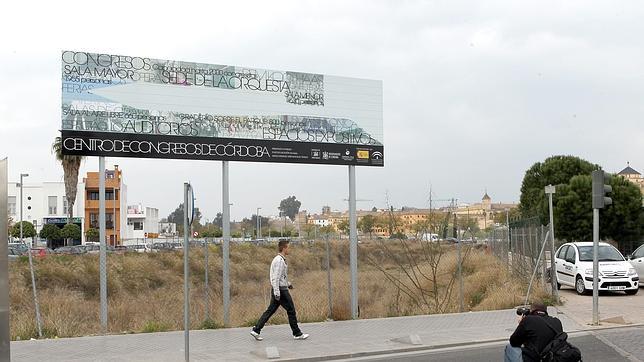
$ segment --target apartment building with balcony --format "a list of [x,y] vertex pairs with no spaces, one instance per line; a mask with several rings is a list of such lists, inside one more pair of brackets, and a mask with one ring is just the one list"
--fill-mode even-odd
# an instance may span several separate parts
[[[105,204],[106,226],[106,241],[110,246],[121,245],[121,240],[126,237],[127,223],[127,187],[123,181],[122,170],[119,169],[118,165],[114,165],[114,170],[105,170]],[[99,229],[99,172],[88,172],[86,176],[83,180],[85,201],[84,208],[85,221],[83,230],[85,232],[91,228]]]

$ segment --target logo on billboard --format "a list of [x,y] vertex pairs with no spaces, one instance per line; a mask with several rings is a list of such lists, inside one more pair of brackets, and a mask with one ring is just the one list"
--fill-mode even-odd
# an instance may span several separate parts
[[383,154],[381,153],[382,152],[376,151],[372,153],[372,158],[378,160],[379,160],[383,158]]
[[369,159],[369,151],[367,150],[358,150],[357,153],[357,158],[360,159]]

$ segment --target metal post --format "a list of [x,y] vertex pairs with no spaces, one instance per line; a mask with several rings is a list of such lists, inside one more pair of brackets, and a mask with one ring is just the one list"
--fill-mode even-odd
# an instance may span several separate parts
[[204,274],[205,282],[205,318],[206,320],[210,320],[209,306],[209,281],[208,268],[209,264],[208,259],[209,255],[209,250],[208,239],[204,237],[204,243],[205,251],[204,249],[205,263],[205,276]]
[[0,159],[0,231],[0,248],[3,252],[0,253],[0,361],[5,362],[10,362],[10,342],[11,338],[10,331],[9,313],[10,309],[9,288],[8,255],[4,252],[8,246],[8,240],[6,231],[8,226],[8,186],[7,159]]
[[355,165],[348,165],[349,175],[349,215],[350,237],[350,270],[351,300],[351,311],[352,319],[358,319],[358,304],[357,255],[357,226],[356,203],[356,186]]
[[555,302],[559,302],[559,297],[557,287],[556,275],[555,254],[554,226],[553,210],[553,206],[552,195],[556,192],[555,186],[549,185],[545,188],[547,194],[549,198],[549,202],[550,236],[550,253],[551,287],[551,291]]
[[[507,241],[506,243],[507,247],[503,249],[509,249],[511,241],[511,233],[509,221],[509,211],[510,210],[506,209],[506,222],[508,230],[507,233]],[[510,265],[508,259],[508,253],[506,252],[504,256],[504,258],[508,272]]]
[[458,257],[458,267],[459,289],[459,312],[464,312],[464,287],[462,269],[462,242],[461,237],[456,224],[457,219],[455,213],[454,215],[455,227],[457,231]]
[[[34,303],[36,317],[37,327],[39,338],[42,338],[42,332],[41,319],[38,300],[37,297],[37,291],[35,281],[35,277],[33,261],[32,253],[33,241],[33,237],[28,250],[28,257],[30,269],[30,274],[31,278]],[[20,174],[20,243],[23,244],[23,210],[24,206],[23,191],[23,178],[29,176],[28,174]]]
[[593,208],[593,325],[599,325],[599,315],[598,284],[598,271],[599,267],[598,262],[599,234],[599,208]]
[[229,327],[230,323],[229,313],[230,311],[230,286],[229,275],[230,249],[230,215],[229,192],[229,161],[222,161],[222,209],[223,213],[222,217],[223,239],[222,255],[223,263],[222,267],[223,301],[223,314],[224,326]]
[[101,156],[99,158],[99,229],[100,247],[99,251],[100,295],[100,312],[101,332],[106,335],[108,328],[107,284],[106,247],[106,217],[105,186],[105,157]]
[[330,264],[330,249],[328,233],[326,233],[326,258],[327,280],[328,299],[329,313],[329,319],[333,319],[333,304],[332,300],[333,300],[332,294],[333,294],[332,288],[332,284]]
[[189,311],[190,307],[189,304],[190,300],[189,295],[189,238],[190,226],[188,213],[192,211],[188,209],[189,201],[190,183],[184,183],[184,243],[183,247],[184,257],[184,340],[185,362],[189,361],[189,338],[190,320]]

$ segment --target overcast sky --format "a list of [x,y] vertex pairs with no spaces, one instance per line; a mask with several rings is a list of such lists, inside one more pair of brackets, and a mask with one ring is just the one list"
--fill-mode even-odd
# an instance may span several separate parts
[[[644,3],[633,1],[324,1],[151,2],[123,1],[97,2],[53,2],[9,1],[3,5],[0,52],[3,75],[0,90],[0,157],[9,157],[9,178],[16,181],[20,172],[30,173],[29,181],[62,181],[62,170],[50,152],[50,146],[60,127],[61,84],[60,52],[67,49],[178,60],[308,72],[383,80],[384,92],[384,133],[386,160],[384,168],[357,167],[357,188],[360,208],[384,207],[387,193],[392,206],[427,207],[430,183],[436,199],[458,198],[459,202],[479,202],[486,188],[494,202],[517,202],[524,173],[532,164],[554,154],[572,154],[601,165],[610,172],[620,171],[628,162],[640,172],[644,171]],[[230,163],[232,218],[237,220],[262,208],[261,214],[276,214],[280,199],[294,194],[309,212],[319,212],[324,204],[344,211],[348,189],[347,166]],[[189,179],[196,188],[197,204],[209,220],[221,209],[221,162],[107,158],[107,165],[120,164],[129,191],[128,201],[158,208],[165,216],[182,201],[182,183]],[[82,163],[81,174],[99,167],[95,156]]]

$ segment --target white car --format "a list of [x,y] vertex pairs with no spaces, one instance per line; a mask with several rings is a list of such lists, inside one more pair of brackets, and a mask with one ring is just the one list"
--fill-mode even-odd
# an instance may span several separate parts
[[[630,264],[635,268],[639,276],[644,276],[644,245],[642,245],[634,251],[629,258]],[[644,282],[641,278],[639,281],[640,286],[644,286]]]
[[[586,294],[593,290],[593,242],[575,242],[563,244],[557,251],[555,259],[556,263],[557,287],[564,285],[574,287],[578,294]],[[600,242],[598,251],[599,269],[599,291],[623,291],[627,294],[633,295],[639,291],[639,278],[636,270],[623,256],[618,250],[609,244]]]

